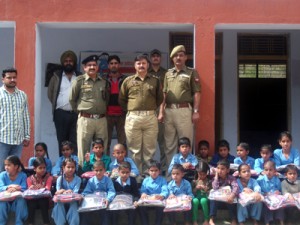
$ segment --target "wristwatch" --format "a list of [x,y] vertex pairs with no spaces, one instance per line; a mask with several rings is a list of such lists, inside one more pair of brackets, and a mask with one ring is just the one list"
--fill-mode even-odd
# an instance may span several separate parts
[[194,109],[193,112],[195,113],[199,113],[199,110],[198,109]]

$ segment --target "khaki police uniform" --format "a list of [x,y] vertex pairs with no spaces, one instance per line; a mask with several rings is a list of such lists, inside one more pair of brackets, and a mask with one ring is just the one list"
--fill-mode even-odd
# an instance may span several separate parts
[[128,112],[126,116],[125,129],[128,150],[132,152],[132,157],[141,173],[143,173],[148,167],[150,159],[153,159],[156,149],[156,142],[158,131],[158,124],[157,117],[155,112],[157,108],[162,103],[163,95],[159,80],[148,73],[143,79],[136,74],[125,79],[121,87],[119,95],[119,102],[122,108]]
[[78,112],[77,131],[78,156],[80,165],[83,165],[84,157],[85,153],[90,152],[91,144],[92,141],[98,138],[103,138],[106,148],[107,142],[107,123],[105,115],[106,113],[106,80],[98,77],[94,80],[85,74],[76,78],[72,84],[71,92],[69,97],[70,103],[73,109]]
[[[167,164],[165,152],[165,148],[164,131],[164,124],[159,122],[158,125],[158,134],[157,141],[159,146],[160,152],[160,157],[161,169],[162,171],[166,171],[168,167]],[[165,75],[167,71],[165,68],[161,67],[160,67],[158,71],[154,71],[153,68],[149,68],[148,72],[152,74],[152,75],[160,80],[162,87],[163,87]],[[159,113],[159,107],[157,110],[157,116]]]
[[165,132],[164,134],[166,147],[165,151],[167,160],[167,165],[169,165],[171,161],[173,156],[177,153],[178,145],[177,147],[178,139],[182,137],[186,137],[190,139],[191,143],[193,143],[193,129],[192,116],[193,110],[192,106],[194,93],[202,91],[201,90],[198,72],[194,69],[188,67],[184,67],[183,69],[178,72],[176,71],[175,67],[168,70],[165,76],[163,92],[166,94],[166,98],[165,119]]

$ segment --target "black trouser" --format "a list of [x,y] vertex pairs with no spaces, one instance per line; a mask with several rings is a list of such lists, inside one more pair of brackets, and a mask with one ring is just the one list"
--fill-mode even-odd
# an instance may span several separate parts
[[34,222],[35,215],[35,211],[36,209],[40,209],[42,214],[43,222],[44,224],[48,224],[50,223],[49,216],[49,211],[48,213],[49,207],[49,198],[39,198],[37,199],[27,200],[28,212],[28,223],[33,224]]
[[77,119],[78,116],[75,112],[71,111],[67,111],[60,109],[56,109],[54,112],[54,120],[56,131],[59,149],[59,156],[62,156],[61,151],[61,144],[62,142],[67,140],[72,142],[74,147],[74,152],[73,154],[77,155],[77,137],[76,133]]
[[149,210],[154,209],[155,211],[155,225],[160,225],[162,224],[163,216],[164,215],[163,212],[164,208],[162,207],[151,207],[139,206],[138,209],[140,213],[140,218],[142,222],[142,225],[149,225],[149,220],[148,213]]
[[125,212],[127,214],[128,218],[128,223],[126,224],[131,225],[135,225],[135,209],[129,209],[127,210],[113,210],[109,211],[110,213],[111,223],[112,225],[116,225],[118,224],[118,220],[120,220],[121,216],[120,214],[123,212]]

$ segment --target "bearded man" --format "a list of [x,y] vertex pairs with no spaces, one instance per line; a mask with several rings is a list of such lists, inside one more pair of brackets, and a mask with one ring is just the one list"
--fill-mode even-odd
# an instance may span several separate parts
[[74,154],[78,153],[77,152],[77,144],[76,129],[77,119],[78,115],[72,108],[69,102],[69,96],[71,88],[71,84],[76,78],[80,73],[76,71],[77,59],[76,55],[73,51],[69,50],[64,52],[61,56],[60,61],[63,68],[54,72],[50,80],[48,88],[48,97],[52,105],[53,119],[55,125],[58,144],[59,155],[61,156],[61,143],[66,140],[71,141],[74,145]]

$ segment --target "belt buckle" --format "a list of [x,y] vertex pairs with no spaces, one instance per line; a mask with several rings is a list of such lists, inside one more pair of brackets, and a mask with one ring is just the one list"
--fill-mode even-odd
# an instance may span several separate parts
[[95,119],[99,119],[100,117],[100,115],[96,114],[92,114],[92,118]]

